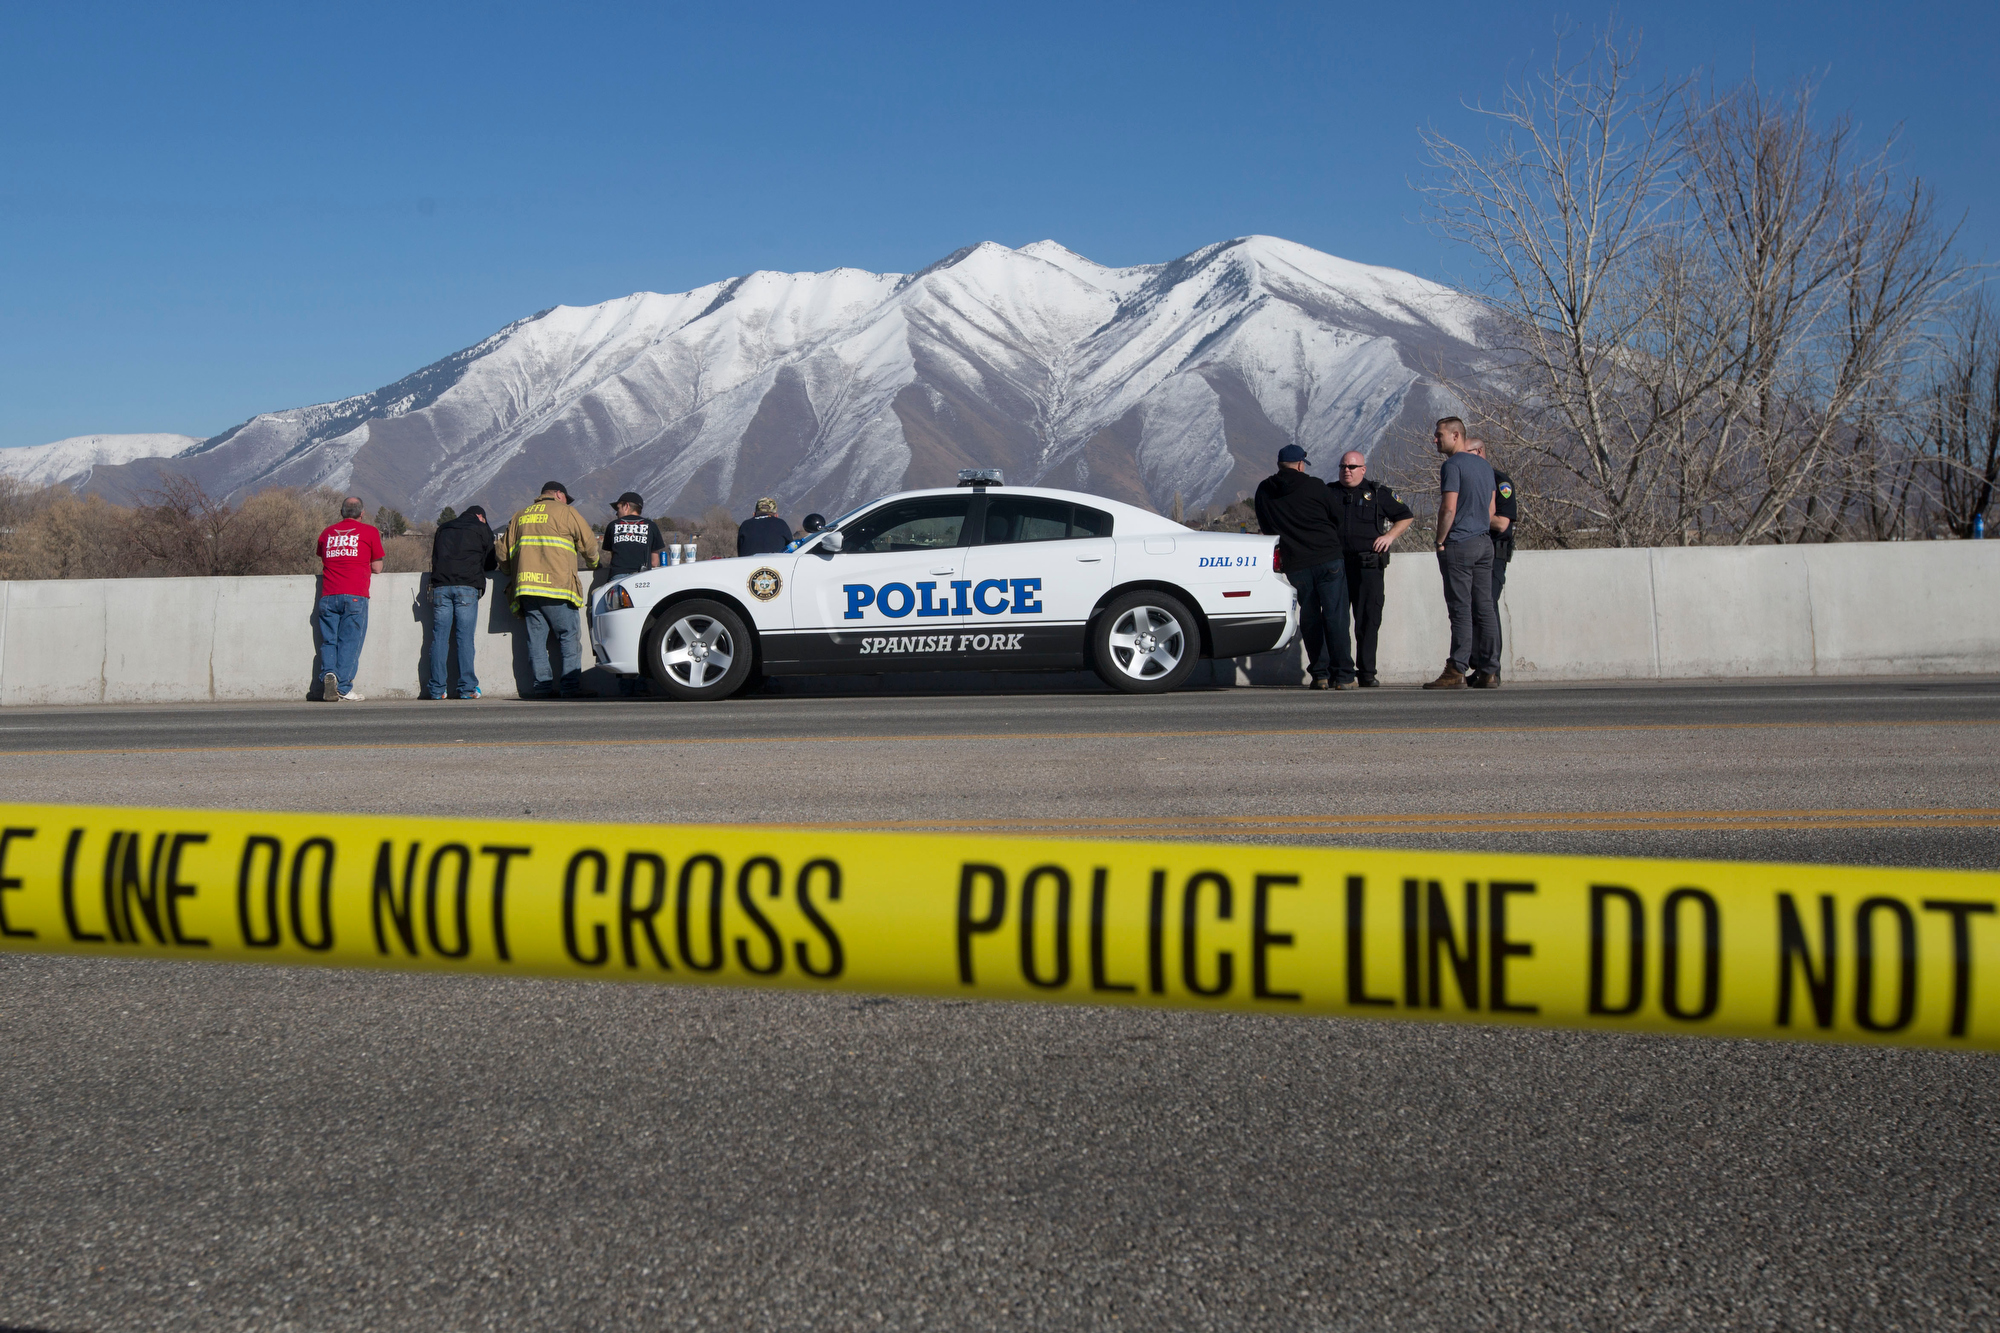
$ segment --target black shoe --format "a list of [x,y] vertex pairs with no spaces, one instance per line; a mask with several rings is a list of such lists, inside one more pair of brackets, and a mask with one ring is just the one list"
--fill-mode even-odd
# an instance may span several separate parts
[[1363,676],[1359,678],[1359,685],[1364,688],[1379,688],[1380,684],[1379,679],[1374,676]]

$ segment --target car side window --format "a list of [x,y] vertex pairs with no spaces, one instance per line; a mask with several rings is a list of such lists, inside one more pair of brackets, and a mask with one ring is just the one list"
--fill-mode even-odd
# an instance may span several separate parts
[[1111,516],[1100,511],[1059,501],[1027,496],[1000,496],[989,498],[982,525],[981,544],[1012,544],[1111,535]]
[[1111,514],[1081,505],[1076,505],[1073,512],[1071,535],[1075,537],[1108,537],[1113,535],[1113,519]]
[[889,504],[864,516],[842,529],[843,552],[879,553],[947,548],[959,546],[971,501],[964,497],[937,497]]

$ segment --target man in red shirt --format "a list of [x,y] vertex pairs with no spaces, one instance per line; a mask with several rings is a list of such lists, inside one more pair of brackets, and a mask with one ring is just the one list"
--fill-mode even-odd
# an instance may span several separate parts
[[317,549],[323,570],[316,614],[321,644],[322,700],[361,702],[364,697],[352,689],[367,627],[371,575],[382,571],[386,552],[378,528],[360,521],[364,509],[360,498],[349,496],[342,501],[340,521],[322,530]]

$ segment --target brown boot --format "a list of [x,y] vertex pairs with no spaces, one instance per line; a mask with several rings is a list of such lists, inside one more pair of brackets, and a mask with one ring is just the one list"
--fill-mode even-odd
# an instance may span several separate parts
[[1501,672],[1496,671],[1475,673],[1469,680],[1469,687],[1483,689],[1497,689],[1501,687]]
[[1441,673],[1434,681],[1423,684],[1425,690],[1439,689],[1467,689],[1467,678],[1448,662]]

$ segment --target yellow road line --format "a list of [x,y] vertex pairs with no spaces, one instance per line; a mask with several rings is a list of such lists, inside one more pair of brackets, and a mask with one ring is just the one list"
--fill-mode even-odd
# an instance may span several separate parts
[[1177,836],[1256,833],[1262,831],[1360,836],[1454,833],[1536,833],[1672,831],[1737,831],[2000,827],[2000,809],[1917,809],[1604,812],[1546,812],[1517,815],[1498,814],[1276,815],[1205,816],[1179,819],[1168,817],[1064,817],[982,820],[975,825],[943,820],[877,821],[787,826],[861,831],[954,831],[1002,835],[1051,832],[1093,835],[1125,833]]
[[[1339,825],[1335,823],[1302,829],[1296,825],[1184,823],[1171,830],[1154,825],[1121,825],[1109,822],[1086,829],[1072,825],[1023,825],[1001,829],[968,829],[967,833],[985,833],[994,837],[1027,837],[1067,833],[1097,837],[1151,837],[1158,840],[1185,837],[1240,837],[1260,833],[1298,837],[1397,837],[1446,833],[1752,833],[1801,829],[2000,829],[2000,819],[1873,819],[1869,821],[1748,821],[1732,819],[1728,821],[1621,823],[1547,823],[1543,825],[1383,825],[1361,821]],[[898,825],[773,825],[782,829],[837,829],[846,833],[917,833]]]
[[845,745],[922,742],[1047,741],[1167,741],[1212,738],[1296,737],[1346,738],[1361,735],[1520,735],[1796,729],[1804,730],[2000,726],[2000,718],[1886,721],[1685,723],[1529,726],[1337,727],[1253,729],[1196,729],[1139,731],[1015,732],[807,735],[740,735],[721,737],[588,738],[527,737],[506,740],[391,742],[328,744],[316,743],[198,746],[140,746],[0,750],[0,759],[90,755],[327,752],[483,748],[609,747],[838,744]]
[[[1194,825],[1223,826],[1234,824],[1335,825],[1414,824],[1452,826],[1461,823],[1555,823],[1567,826],[1582,823],[1676,820],[1775,820],[1830,819],[1838,821],[1932,819],[1942,817],[2000,820],[2000,808],[1918,808],[1619,811],[1489,812],[1402,814],[1271,814],[1176,816],[1037,817],[978,820],[978,829],[1076,827],[1105,825],[1179,827]],[[907,821],[868,821],[865,827],[964,830],[969,826],[964,820],[915,820]]]

